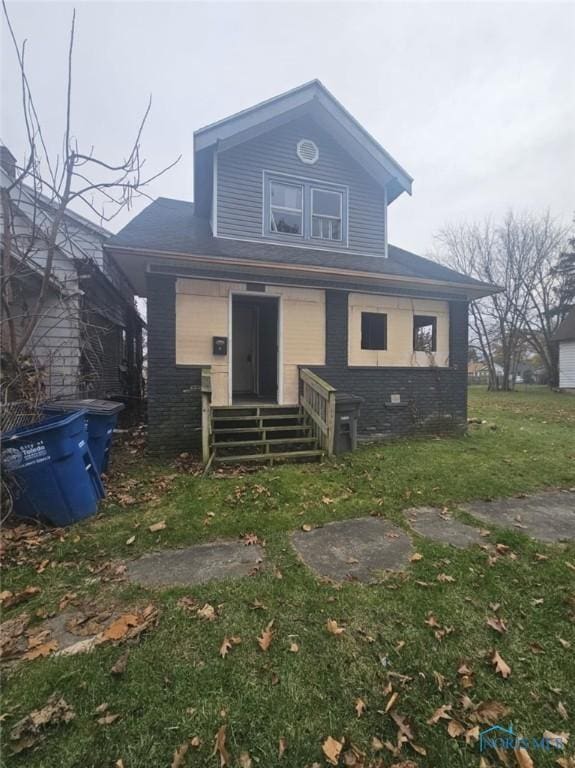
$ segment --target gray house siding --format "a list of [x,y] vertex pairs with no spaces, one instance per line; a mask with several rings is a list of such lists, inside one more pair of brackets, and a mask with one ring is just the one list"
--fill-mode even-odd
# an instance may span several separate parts
[[[310,118],[298,118],[284,125],[234,147],[218,153],[217,162],[217,235],[223,237],[261,239],[263,228],[263,171],[302,177],[325,183],[348,187],[349,218],[348,223],[349,250],[383,254],[385,246],[385,204],[383,190],[356,161],[351,158],[334,139]],[[303,138],[314,140],[319,149],[319,160],[313,165],[303,164],[296,155],[297,142]],[[295,244],[320,247],[340,248],[345,246],[338,243],[295,239]]]

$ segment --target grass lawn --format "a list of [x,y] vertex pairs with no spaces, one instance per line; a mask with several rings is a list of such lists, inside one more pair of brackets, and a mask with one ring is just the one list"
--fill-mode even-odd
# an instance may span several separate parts
[[[231,765],[253,765],[262,767],[327,765],[321,746],[328,736],[345,743],[340,764],[352,765],[349,744],[366,754],[355,766],[400,765],[445,768],[479,765],[479,748],[472,736],[449,736],[447,719],[427,723],[438,706],[451,705],[450,716],[469,730],[478,722],[473,705],[494,700],[510,710],[500,719],[521,735],[540,738],[544,731],[572,731],[567,756],[575,753],[575,545],[548,546],[531,541],[519,531],[490,530],[485,545],[508,545],[491,563],[486,548],[458,551],[415,536],[414,543],[422,558],[411,563],[405,574],[391,576],[374,586],[323,583],[298,561],[289,543],[289,532],[301,526],[376,513],[406,528],[402,510],[420,505],[447,507],[457,515],[457,502],[532,492],[543,487],[575,487],[575,399],[536,388],[516,394],[493,394],[471,389],[469,414],[487,421],[460,438],[408,440],[362,448],[352,455],[319,465],[273,467],[246,474],[204,477],[134,458],[128,450],[116,451],[114,495],[96,518],[49,539],[14,562],[9,550],[1,588],[15,592],[33,585],[42,590],[25,604],[4,611],[4,621],[27,611],[40,626],[36,613],[57,611],[62,596],[74,591],[77,608],[93,602],[120,610],[155,604],[159,621],[134,644],[105,644],[88,654],[19,662],[4,672],[2,711],[5,761],[31,768],[139,768],[171,765],[176,748],[196,736],[181,766],[220,766],[219,757],[212,755],[216,732],[224,725]],[[107,577],[111,569],[100,566],[150,551],[220,538],[234,538],[253,532],[265,543],[266,565],[249,578],[190,589],[147,590]],[[46,738],[35,747],[11,758],[8,734],[16,722],[42,704],[56,691],[77,713],[70,723],[46,729]],[[378,742],[397,743],[398,715],[407,718],[419,754],[407,741],[397,757]],[[206,622],[177,604],[183,596],[216,607],[217,619]],[[505,680],[488,660],[495,648],[512,670]],[[553,766],[561,752],[531,752],[536,766]],[[110,724],[99,724],[95,709],[104,702],[118,718]],[[439,640],[426,622],[430,611],[440,625],[454,630]],[[256,639],[273,619],[273,638],[265,653]],[[485,623],[495,615],[494,603],[508,630],[499,634]],[[242,638],[223,659],[218,653],[224,637]],[[112,676],[111,666],[129,648],[125,673]],[[328,618],[346,630],[337,637],[326,630]],[[151,534],[148,525],[164,520],[166,529]],[[454,582],[437,582],[440,572],[453,576]],[[491,749],[487,765],[500,765]]]

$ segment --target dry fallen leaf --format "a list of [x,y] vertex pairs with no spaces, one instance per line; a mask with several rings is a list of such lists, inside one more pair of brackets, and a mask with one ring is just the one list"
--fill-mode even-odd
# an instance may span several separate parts
[[303,524],[301,527],[301,529],[305,532],[309,532],[312,530],[312,526],[308,524]]
[[167,527],[165,520],[163,520],[149,526],[149,531],[152,532],[157,532],[163,530]]
[[507,632],[507,627],[504,621],[500,617],[497,616],[493,617],[488,617],[486,621],[487,625],[494,630],[501,634]]
[[13,753],[18,753],[35,745],[42,737],[42,732],[45,727],[69,722],[75,718],[75,713],[71,706],[62,698],[54,694],[48,700],[44,707],[33,711],[16,723],[12,728],[9,735],[11,741],[16,743],[12,744]]
[[186,741],[179,747],[175,750],[171,764],[171,768],[180,768],[184,765],[185,757],[190,745],[189,741]]
[[287,741],[285,737],[280,737],[278,744],[278,759],[282,758],[287,748]]
[[295,653],[299,652],[300,647],[299,646],[296,642],[291,642],[289,650],[290,652]]
[[358,698],[355,703],[355,709],[358,718],[362,716],[366,710],[366,705],[364,701],[360,698]]
[[241,752],[238,758],[238,765],[242,768],[252,768],[253,762],[249,753],[244,751],[245,752]]
[[446,583],[451,583],[455,582],[455,578],[449,575],[444,573],[441,573],[436,576],[436,580],[439,582]]
[[137,536],[133,535],[127,539],[125,543],[127,544],[125,545],[130,545],[134,543]]
[[226,726],[222,725],[219,729],[215,737],[215,743],[212,755],[213,756],[219,755],[220,764],[220,768],[230,765],[230,756],[225,746],[226,738]]
[[203,607],[197,610],[197,616],[201,619],[208,621],[212,621],[216,619],[216,612],[213,606],[206,603]]
[[130,628],[136,626],[140,623],[138,615],[131,613],[124,613],[114,621],[101,633],[104,640],[120,640],[127,634]]
[[410,561],[413,562],[419,561],[423,559],[423,555],[421,553],[417,552],[416,552],[410,557]]
[[396,703],[399,695],[398,692],[393,692],[386,704],[384,712],[387,713],[391,710]]
[[262,651],[266,652],[269,648],[272,640],[273,634],[272,628],[274,623],[273,618],[267,625],[260,636],[257,640],[259,646]]
[[332,765],[337,765],[339,760],[339,756],[344,745],[329,735],[322,745],[322,750],[328,762]]
[[522,747],[515,747],[514,752],[517,762],[519,768],[534,768],[534,764],[527,750]]
[[107,725],[111,724],[117,720],[121,716],[118,714],[107,713],[102,717],[97,720],[98,725]]
[[509,707],[495,700],[488,700],[480,703],[469,717],[471,721],[487,725],[492,725],[497,723],[509,714]]
[[30,599],[41,592],[40,587],[28,586],[16,594],[8,590],[5,590],[0,593],[0,604],[4,608],[9,608],[17,605]]
[[121,675],[126,671],[129,654],[129,650],[120,655],[110,670],[113,675]]
[[563,719],[568,720],[568,714],[565,706],[560,700],[557,705],[557,710]]
[[550,742],[551,746],[559,749],[563,749],[568,743],[570,734],[567,732],[553,732],[549,730],[545,730],[543,734],[543,738]]
[[445,719],[450,720],[452,716],[448,714],[452,707],[453,706],[449,704],[445,704],[436,709],[432,715],[427,721],[428,725],[436,724],[441,719]]
[[221,644],[219,653],[223,659],[231,649],[235,646],[241,643],[241,638],[237,636],[233,636],[229,637],[226,636]]
[[466,730],[465,726],[460,723],[459,721],[455,720],[451,720],[448,724],[447,729],[448,733],[451,738],[456,738],[462,735]]
[[26,660],[33,660],[37,658],[45,657],[59,648],[57,640],[52,640],[50,641],[33,647],[21,657]]
[[326,628],[329,633],[335,635],[341,635],[346,629],[338,626],[337,621],[332,619],[328,619],[326,623]]
[[497,650],[494,650],[491,660],[496,672],[506,679],[511,675],[511,669],[507,663],[503,659],[500,655]]

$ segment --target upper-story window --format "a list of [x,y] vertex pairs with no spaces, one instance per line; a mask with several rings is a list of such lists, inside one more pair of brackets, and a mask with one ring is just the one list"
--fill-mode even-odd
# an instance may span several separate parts
[[264,234],[284,240],[301,239],[313,241],[324,241],[347,245],[347,188],[329,184],[325,184],[303,178],[271,174],[264,171]]
[[312,237],[327,240],[341,241],[342,237],[342,200],[343,196],[342,192],[316,188],[312,188],[311,193]]
[[303,189],[302,185],[284,183],[276,181],[270,181],[270,231],[276,233],[303,235]]

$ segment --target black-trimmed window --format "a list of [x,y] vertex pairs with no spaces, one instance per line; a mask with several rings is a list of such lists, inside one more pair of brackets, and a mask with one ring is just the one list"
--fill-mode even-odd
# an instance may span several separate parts
[[414,315],[413,324],[413,350],[429,353],[436,352],[437,346],[437,318],[433,316]]
[[381,313],[361,312],[361,349],[368,350],[387,350],[387,314]]

